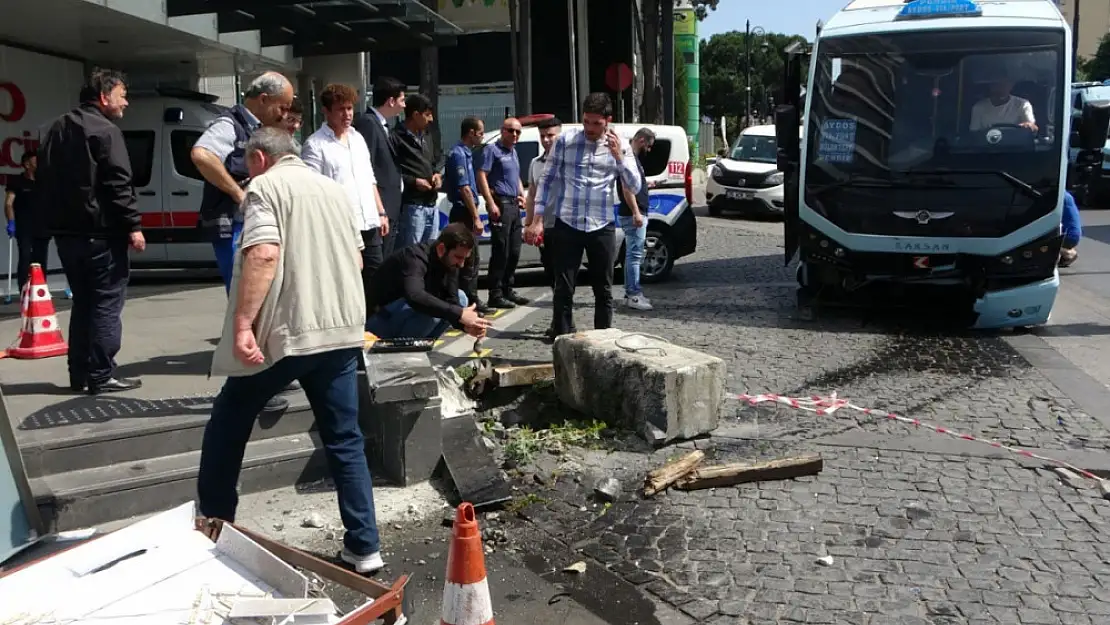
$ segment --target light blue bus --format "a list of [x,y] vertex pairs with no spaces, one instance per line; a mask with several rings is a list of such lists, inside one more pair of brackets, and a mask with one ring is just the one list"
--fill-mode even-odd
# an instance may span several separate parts
[[[854,0],[825,24],[811,50],[788,49],[786,101],[776,112],[780,167],[787,175],[786,262],[799,253],[800,304],[844,301],[868,285],[930,284],[964,298],[969,325],[978,329],[1041,325],[1047,321],[1059,287],[1057,264],[1069,142],[1082,149],[1104,144],[1110,107],[1088,103],[1073,134],[1071,111],[1071,31],[1054,3],[1047,0]],[[799,142],[797,128],[804,118],[805,133]],[[805,82],[805,104],[798,95]],[[802,77],[808,55],[808,79]]]

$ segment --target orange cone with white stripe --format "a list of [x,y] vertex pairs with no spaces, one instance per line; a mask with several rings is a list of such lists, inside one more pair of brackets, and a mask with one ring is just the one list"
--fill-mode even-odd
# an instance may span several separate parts
[[56,313],[42,267],[38,264],[32,264],[30,270],[30,278],[22,294],[22,326],[17,346],[11,348],[6,352],[9,357],[20,359],[38,359],[64,355],[68,353],[68,347],[64,340],[56,317]]
[[484,560],[483,545],[473,505],[469,503],[462,503],[457,509],[452,541],[449,552],[441,620],[441,625],[494,625],[494,619]]

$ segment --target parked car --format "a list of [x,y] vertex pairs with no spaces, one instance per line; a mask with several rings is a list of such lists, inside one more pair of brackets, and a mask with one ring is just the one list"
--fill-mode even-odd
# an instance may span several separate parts
[[777,145],[774,125],[760,125],[744,129],[734,143],[727,157],[719,159],[710,167],[706,188],[706,196],[710,215],[718,216],[727,210],[740,212],[751,216],[772,217],[781,217],[784,209],[783,190],[784,181],[783,174],[777,168]]

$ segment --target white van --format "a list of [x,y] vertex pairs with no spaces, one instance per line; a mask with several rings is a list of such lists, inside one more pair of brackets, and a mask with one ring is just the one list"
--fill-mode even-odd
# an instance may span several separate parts
[[215,257],[211,243],[196,226],[205,182],[191,161],[190,151],[197,140],[210,124],[227,110],[215,103],[217,97],[189,91],[160,90],[158,96],[134,95],[122,119],[117,122],[123,132],[132,165],[134,183],[147,248],[144,252],[132,254],[132,265],[137,268],[215,268]]
[[[646,283],[658,282],[668,278],[676,260],[696,251],[696,223],[694,214],[690,207],[691,175],[688,139],[683,129],[676,126],[633,124],[611,124],[613,128],[628,141],[637,130],[646,126],[657,134],[654,147],[643,159],[645,175],[651,185],[650,196],[649,222],[644,258],[641,268],[641,280]],[[543,151],[539,142],[539,132],[533,123],[524,127],[516,148],[526,189],[533,183],[529,178],[529,163]],[[538,248],[524,244],[519,267],[541,267]],[[487,125],[486,144],[498,141],[500,120],[485,120]],[[450,206],[445,195],[440,194],[439,205],[441,227],[447,225]],[[619,249],[617,264],[623,262],[623,232],[617,228]],[[479,215],[488,224],[483,201],[479,201]],[[581,128],[581,124],[563,124],[564,130]],[[488,228],[480,243],[489,245]],[[445,129],[441,132],[457,134],[458,129]],[[483,262],[488,261],[489,253],[482,253]],[[481,165],[479,156],[475,160],[476,169]]]
[[729,154],[710,167],[706,188],[706,196],[710,215],[719,216],[726,210],[734,210],[753,216],[770,217],[781,217],[784,209],[784,178],[777,168],[777,143],[774,125],[759,125],[744,129],[734,143]]

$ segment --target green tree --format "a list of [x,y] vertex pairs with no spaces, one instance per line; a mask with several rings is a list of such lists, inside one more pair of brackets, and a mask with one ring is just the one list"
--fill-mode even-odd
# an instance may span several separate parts
[[700,21],[705,19],[710,11],[716,10],[720,0],[693,0],[696,18]]
[[1110,33],[1102,37],[1096,52],[1094,56],[1081,60],[1079,64],[1080,71],[1090,80],[1103,80],[1110,79]]
[[[745,48],[746,34],[739,30],[715,35],[700,43],[700,105],[702,114],[718,119],[723,116],[728,118],[730,135],[735,132],[745,112],[746,102],[745,94],[747,70]],[[753,110],[765,114],[772,99],[779,100],[784,64],[783,50],[793,41],[804,41],[804,37],[787,35],[779,33],[768,33],[761,36],[752,35],[751,48],[751,101]]]

